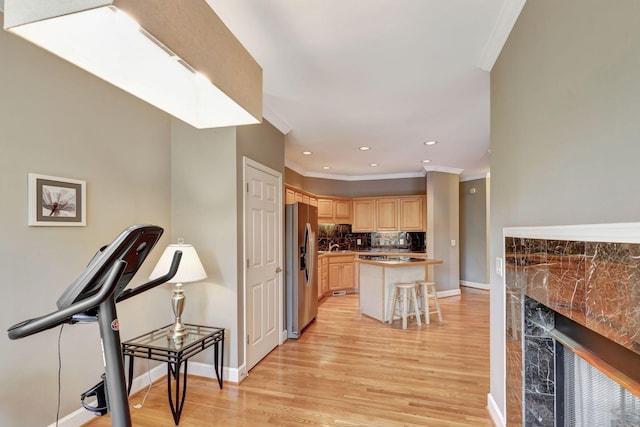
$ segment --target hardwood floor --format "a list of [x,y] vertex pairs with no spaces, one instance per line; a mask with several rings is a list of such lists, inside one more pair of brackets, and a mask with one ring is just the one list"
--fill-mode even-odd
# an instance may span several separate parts
[[[219,390],[216,381],[200,377],[189,377],[188,392],[180,426],[260,426],[267,425],[290,426],[308,425],[363,426],[492,426],[485,406],[489,388],[489,292],[464,287],[461,296],[440,299],[445,323],[440,324],[433,320],[431,324],[418,327],[412,319],[407,330],[402,330],[399,320],[388,326],[358,313],[358,295],[331,297],[321,303],[317,321],[310,325],[298,341],[290,340],[272,352],[255,367],[240,385],[225,383],[223,390]],[[174,426],[167,401],[166,380],[161,379],[153,386],[142,410],[131,409],[134,426]],[[111,425],[106,415],[85,424],[92,427]],[[131,398],[132,403],[140,403],[146,390],[142,390]]]

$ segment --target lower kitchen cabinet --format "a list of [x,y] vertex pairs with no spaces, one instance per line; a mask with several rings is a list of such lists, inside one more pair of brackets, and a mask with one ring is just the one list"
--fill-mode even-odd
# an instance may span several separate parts
[[318,299],[321,299],[328,292],[329,288],[329,259],[327,256],[319,257],[319,268],[318,295]]
[[354,260],[354,255],[342,255],[338,256],[329,256],[329,270],[328,279],[329,291],[355,289]]

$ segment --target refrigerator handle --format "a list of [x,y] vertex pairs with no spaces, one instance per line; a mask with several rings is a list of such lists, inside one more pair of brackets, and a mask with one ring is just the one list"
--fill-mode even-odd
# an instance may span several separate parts
[[305,272],[306,285],[308,288],[313,278],[311,276],[314,268],[313,261],[314,263],[315,245],[315,236],[311,227],[310,223],[306,223],[305,230],[304,245],[305,249],[304,252],[305,264],[304,268]]

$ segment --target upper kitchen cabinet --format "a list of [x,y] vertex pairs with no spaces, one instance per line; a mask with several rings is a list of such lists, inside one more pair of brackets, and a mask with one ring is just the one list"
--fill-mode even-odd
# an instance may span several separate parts
[[398,199],[399,217],[399,227],[401,231],[426,231],[426,196],[415,196],[413,197],[402,197]]
[[375,199],[353,199],[353,217],[352,232],[375,232]]
[[351,209],[351,199],[340,198],[318,197],[318,223],[351,224],[352,220]]
[[319,221],[326,219],[333,219],[333,200],[320,198],[318,200],[318,217]]
[[376,231],[399,231],[398,210],[398,200],[395,198],[385,198],[376,200]]
[[352,231],[357,232],[388,231],[426,231],[426,196],[415,195],[415,196],[378,197],[376,198],[359,198],[353,199],[353,222]]
[[291,186],[285,184],[285,204],[292,204],[298,202],[308,204],[312,206],[318,206],[317,198],[312,194]]

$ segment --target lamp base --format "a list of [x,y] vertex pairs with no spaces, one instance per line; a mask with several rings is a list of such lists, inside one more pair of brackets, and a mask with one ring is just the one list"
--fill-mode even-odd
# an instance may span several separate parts
[[176,340],[177,339],[181,339],[187,336],[188,336],[189,332],[188,331],[182,323],[178,321],[176,321],[167,332],[167,338]]
[[167,334],[168,339],[173,340],[176,345],[181,344],[183,339],[188,335],[188,332],[181,320],[182,313],[184,308],[184,303],[185,299],[181,283],[177,283],[173,289],[171,303],[175,318],[175,322],[170,328]]

